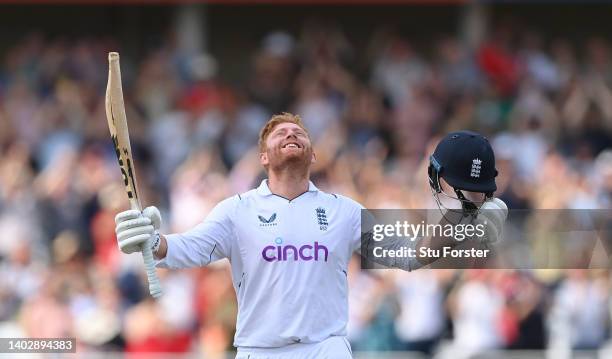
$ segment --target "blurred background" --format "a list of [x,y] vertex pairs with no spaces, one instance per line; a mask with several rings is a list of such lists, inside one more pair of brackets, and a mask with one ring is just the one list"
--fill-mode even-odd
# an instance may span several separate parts
[[[77,337],[81,357],[151,357],[150,353],[170,353],[165,357],[231,358],[237,305],[226,260],[201,269],[168,272],[159,270],[165,293],[160,301],[149,300],[141,256],[119,254],[114,234],[114,215],[128,206],[110,139],[104,111],[108,51],[120,51],[128,120],[143,203],[162,209],[165,233],[183,231],[200,222],[220,199],[254,188],[265,175],[257,162],[257,132],[272,114],[288,111],[300,114],[310,131],[319,157],[312,178],[320,188],[352,197],[370,208],[430,208],[433,204],[427,183],[426,160],[439,136],[453,130],[470,129],[486,134],[495,147],[499,171],[497,195],[515,209],[569,208],[576,209],[610,209],[612,198],[612,26],[609,21],[612,5],[579,1],[386,1],[333,1],[259,1],[256,6],[237,1],[190,4],[160,0],[149,6],[137,1],[69,1],[70,5],[28,0],[26,5],[0,5],[0,329],[0,337]],[[350,275],[350,317],[348,336],[358,357],[562,357],[574,351],[588,357],[610,357],[610,270],[486,270],[361,271],[355,258]]]

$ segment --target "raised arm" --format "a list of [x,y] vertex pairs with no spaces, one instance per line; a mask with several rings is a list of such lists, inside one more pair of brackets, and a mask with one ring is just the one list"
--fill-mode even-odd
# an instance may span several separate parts
[[233,197],[220,202],[210,213],[203,222],[191,229],[182,233],[163,235],[159,233],[161,217],[155,207],[149,207],[141,213],[137,211],[129,211],[121,212],[116,218],[117,225],[116,230],[120,250],[126,253],[132,253],[139,250],[137,245],[148,241],[156,258],[158,267],[176,269],[203,266],[220,259],[229,257],[234,236],[232,220],[238,199]]

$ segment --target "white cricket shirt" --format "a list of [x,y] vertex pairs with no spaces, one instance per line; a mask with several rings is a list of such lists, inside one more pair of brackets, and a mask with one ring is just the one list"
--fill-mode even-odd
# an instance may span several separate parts
[[157,266],[175,269],[202,266],[227,257],[231,264],[232,279],[238,302],[237,328],[234,345],[238,347],[279,347],[296,343],[315,343],[332,336],[345,336],[348,317],[348,298],[347,269],[352,253],[360,247],[361,205],[347,197],[322,192],[310,182],[308,191],[291,201],[271,193],[265,179],[258,188],[224,200],[217,205],[203,222],[185,233],[167,235],[168,250],[165,258],[157,262]]

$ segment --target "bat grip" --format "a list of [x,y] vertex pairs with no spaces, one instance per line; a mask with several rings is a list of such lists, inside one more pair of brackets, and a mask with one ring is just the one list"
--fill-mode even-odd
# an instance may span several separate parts
[[158,298],[162,295],[162,291],[160,283],[155,270],[155,264],[152,251],[150,246],[149,241],[142,244],[142,252],[149,285],[149,291],[152,297]]

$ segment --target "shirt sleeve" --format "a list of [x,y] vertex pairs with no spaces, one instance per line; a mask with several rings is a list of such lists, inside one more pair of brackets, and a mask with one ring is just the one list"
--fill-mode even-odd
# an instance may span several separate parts
[[[392,258],[382,257],[380,258],[368,255],[372,253],[370,249],[374,244],[372,237],[374,226],[377,222],[373,214],[363,206],[357,202],[345,197],[349,202],[349,204],[352,208],[351,213],[352,232],[351,241],[352,251],[357,253],[369,260],[379,264],[387,268],[397,268],[408,271],[414,270],[419,268],[423,265],[415,258]],[[416,248],[416,241],[406,241],[399,239],[393,239],[384,243],[384,249],[396,250],[403,247]],[[361,248],[362,242],[367,248]]]
[[337,196],[343,201],[342,207],[342,211],[347,214],[348,217],[347,220],[350,225],[350,248],[351,252],[358,251],[361,245],[361,236],[362,232],[361,225],[361,218],[362,214],[361,210],[366,208],[359,203],[347,197],[340,195]]
[[176,269],[205,266],[213,262],[230,256],[232,244],[235,238],[232,220],[238,201],[237,197],[230,197],[217,204],[202,223],[183,233],[166,235],[168,250],[165,258],[156,262],[156,267],[165,268]]

